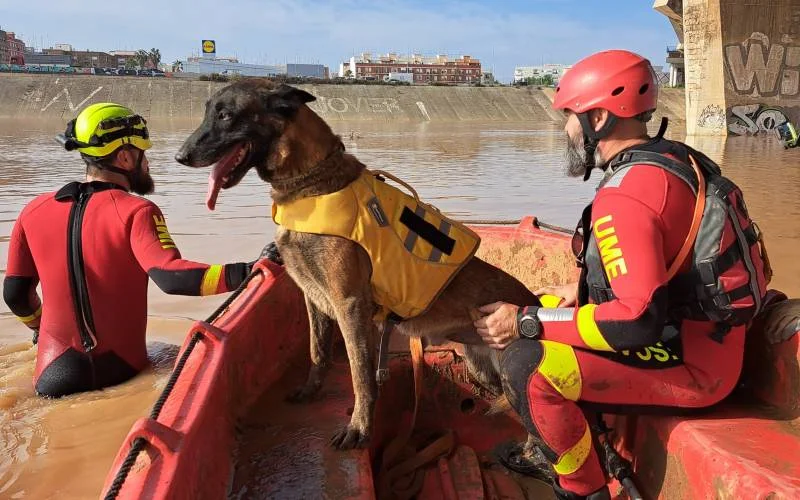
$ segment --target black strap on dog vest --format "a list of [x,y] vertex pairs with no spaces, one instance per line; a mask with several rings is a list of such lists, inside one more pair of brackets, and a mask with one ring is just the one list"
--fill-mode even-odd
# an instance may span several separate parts
[[[411,231],[440,251],[448,256],[452,254],[456,241],[443,233],[435,226],[407,207],[404,207],[399,220],[403,224]],[[409,252],[412,249],[408,248]]]
[[378,356],[378,364],[375,376],[377,384],[380,386],[389,380],[389,371],[387,366],[388,362],[389,344],[392,332],[397,324],[404,319],[392,312],[391,312],[386,319],[383,326],[380,338]]

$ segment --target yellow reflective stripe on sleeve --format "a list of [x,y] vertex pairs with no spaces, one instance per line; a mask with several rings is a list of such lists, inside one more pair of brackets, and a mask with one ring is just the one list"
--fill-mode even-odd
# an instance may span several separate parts
[[223,267],[222,265],[211,265],[204,274],[201,290],[201,295],[205,296],[208,295],[212,295],[216,293]]
[[600,332],[594,319],[594,314],[597,304],[588,304],[578,308],[577,319],[577,326],[579,335],[585,344],[593,350],[608,351],[614,351]]
[[562,454],[554,465],[555,471],[560,475],[568,475],[574,473],[585,463],[591,451],[592,442],[590,429],[587,424],[585,433],[575,445]]
[[577,358],[573,349],[570,345],[544,340],[540,342],[544,349],[544,354],[538,370],[557,391],[569,400],[576,401],[580,398],[582,387],[582,382]]
[[42,307],[40,304],[40,306],[33,314],[26,316],[18,316],[18,319],[24,323],[29,323],[34,321],[40,317],[42,313]]

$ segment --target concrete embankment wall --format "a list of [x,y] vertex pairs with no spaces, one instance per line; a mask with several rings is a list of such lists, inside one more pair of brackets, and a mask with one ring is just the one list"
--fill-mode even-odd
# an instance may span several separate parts
[[[550,109],[551,95],[535,88],[347,85],[297,85],[318,98],[310,106],[328,121],[360,121],[364,120],[421,122],[425,121],[526,122],[552,122],[561,120],[561,114]],[[72,76],[0,74],[0,117],[56,119],[65,120],[74,117],[79,110],[92,102],[111,101],[128,105],[149,119],[186,119],[199,122],[204,112],[205,100],[226,84],[187,79],[96,76]],[[683,122],[683,92],[667,88],[662,94],[663,112],[673,119]]]

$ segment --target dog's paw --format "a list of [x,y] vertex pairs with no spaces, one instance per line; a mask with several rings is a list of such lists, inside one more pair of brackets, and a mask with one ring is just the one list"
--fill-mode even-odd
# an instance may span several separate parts
[[274,241],[267,244],[262,250],[259,256],[259,259],[263,259],[265,258],[277,264],[283,265],[284,263],[277,246]]
[[307,403],[314,399],[318,393],[321,385],[314,385],[310,386],[306,384],[299,387],[286,396],[286,401],[294,404]]
[[330,441],[331,446],[340,450],[345,450],[357,448],[365,448],[369,442],[369,437],[367,433],[361,431],[350,425],[348,425],[333,436]]

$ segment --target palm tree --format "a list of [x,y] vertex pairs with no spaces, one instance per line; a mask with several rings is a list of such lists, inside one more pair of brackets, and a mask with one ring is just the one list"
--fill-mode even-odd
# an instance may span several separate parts
[[140,49],[136,51],[136,52],[133,58],[136,64],[140,69],[144,68],[150,56],[148,52],[144,50]]
[[155,68],[159,68],[158,67],[161,61],[161,54],[159,49],[155,48],[151,48],[151,49],[148,54],[149,59],[152,63]]
[[182,67],[182,61],[178,60],[177,60],[172,63],[172,71],[175,72],[181,72],[183,68]]

